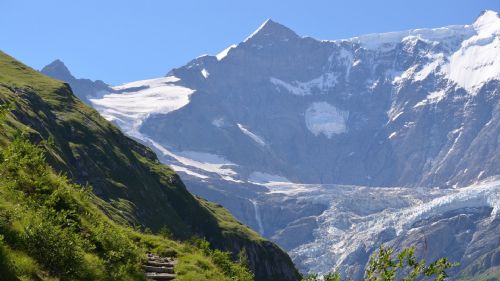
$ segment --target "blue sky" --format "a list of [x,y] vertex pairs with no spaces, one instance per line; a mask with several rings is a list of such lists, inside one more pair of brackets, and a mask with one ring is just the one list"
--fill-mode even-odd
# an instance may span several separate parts
[[301,35],[306,35],[321,39],[340,39],[368,33],[393,31],[425,27],[435,27],[456,24],[469,24],[485,9],[500,11],[500,0],[422,0],[414,1],[392,0],[375,1],[371,0],[309,0],[286,0],[281,1],[265,0],[240,1],[230,0],[184,0],[180,1],[166,0],[73,0],[69,1],[45,0],[0,0],[0,49],[38,70],[58,57],[64,61],[76,77],[101,79],[108,83],[113,84],[160,76],[202,54],[216,54],[231,44],[240,42],[268,18],[286,25]]

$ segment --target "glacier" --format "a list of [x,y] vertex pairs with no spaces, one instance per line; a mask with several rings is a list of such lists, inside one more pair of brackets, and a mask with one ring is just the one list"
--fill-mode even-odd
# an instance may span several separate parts
[[425,188],[401,188],[318,185],[310,186],[298,185],[292,194],[293,187],[273,184],[267,185],[272,192],[288,197],[292,196],[301,201],[320,202],[329,206],[322,214],[316,217],[319,227],[314,230],[314,240],[290,250],[289,253],[301,268],[307,268],[308,273],[324,273],[348,267],[347,258],[361,248],[366,249],[369,253],[374,251],[384,243],[389,243],[391,239],[380,239],[383,233],[389,230],[394,231],[394,236],[405,236],[414,229],[417,222],[441,214],[454,210],[478,207],[492,207],[490,216],[491,220],[499,216],[500,200],[500,180],[495,178],[466,187],[453,189]]

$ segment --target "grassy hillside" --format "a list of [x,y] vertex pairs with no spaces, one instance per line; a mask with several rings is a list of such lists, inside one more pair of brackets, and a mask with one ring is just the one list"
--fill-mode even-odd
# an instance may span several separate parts
[[73,184],[65,177],[57,174],[45,163],[44,149],[19,136],[10,144],[2,149],[0,155],[0,280],[145,280],[141,270],[141,264],[147,252],[155,252],[164,256],[174,256],[178,258],[177,272],[178,280],[252,280],[253,275],[240,264],[234,263],[224,253],[217,251],[208,251],[194,244],[177,242],[164,237],[144,234],[125,226],[118,225],[103,214],[97,206],[107,204],[91,193],[90,189]]
[[126,137],[112,124],[103,119],[96,111],[85,105],[73,95],[68,85],[56,80],[51,79],[26,66],[0,51],[0,104],[13,104],[13,109],[7,118],[0,133],[0,148],[10,146],[21,130],[29,142],[42,146],[46,152],[46,160],[55,173],[65,175],[71,182],[92,188],[93,205],[110,218],[109,222],[114,223],[119,227],[142,229],[147,228],[157,233],[160,229],[167,229],[175,239],[184,240],[195,235],[206,238],[214,247],[232,252],[234,258],[243,248],[247,252],[249,265],[255,273],[257,280],[295,280],[299,277],[289,257],[279,248],[237,221],[224,208],[194,197],[189,193],[177,175],[170,169],[160,163],[150,149]]

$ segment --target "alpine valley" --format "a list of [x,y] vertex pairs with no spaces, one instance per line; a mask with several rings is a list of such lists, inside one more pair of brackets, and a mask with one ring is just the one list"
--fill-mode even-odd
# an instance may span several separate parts
[[430,261],[443,255],[461,264],[451,272],[452,280],[500,280],[500,15],[493,11],[484,11],[472,24],[374,34],[339,40],[320,40],[300,36],[281,24],[268,20],[247,38],[216,55],[204,55],[168,72],[164,77],[109,86],[101,82],[74,78],[62,62],[57,61],[42,69],[43,73],[69,83],[76,95],[94,107],[104,118],[117,124],[126,134],[153,149],[161,161],[176,171],[191,192],[225,207],[238,219],[286,250],[302,273],[321,273],[338,269],[344,275],[360,278],[371,254],[383,243],[399,249],[415,244],[418,256]]

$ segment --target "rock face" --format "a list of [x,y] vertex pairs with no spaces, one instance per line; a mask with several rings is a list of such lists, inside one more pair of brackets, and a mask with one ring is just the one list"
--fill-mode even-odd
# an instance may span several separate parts
[[[500,17],[495,11],[485,11],[470,25],[455,26],[366,35],[344,40],[322,41],[300,36],[281,24],[269,20],[241,43],[231,46],[215,56],[203,56],[169,72],[166,77],[129,83],[111,88],[115,92],[92,100],[92,104],[104,117],[115,122],[127,133],[154,149],[162,161],[180,173],[192,192],[227,207],[236,217],[286,249],[303,272],[323,272],[338,268],[345,274],[360,277],[371,253],[382,243],[389,243],[397,248],[416,243],[420,255],[429,259],[439,256],[450,256],[463,263],[454,276],[472,276],[496,267],[500,243],[497,228],[499,198],[498,185],[485,183],[500,174],[500,150],[498,145],[500,128]],[[488,188],[483,190],[474,185],[479,182]]]
[[74,94],[80,98],[81,100],[90,105],[90,98],[102,97],[103,94],[113,92],[113,91],[107,84],[100,80],[93,81],[89,79],[78,79],[74,77],[66,66],[62,61],[57,59],[42,69],[41,72],[46,75],[56,79],[61,80],[70,84],[72,88]]
[[178,84],[195,91],[187,105],[173,112],[155,114],[145,120],[140,131],[162,145],[178,152],[193,151],[218,155],[239,166],[242,179],[247,179],[246,173],[259,172],[280,175],[295,182],[348,184],[370,186],[462,186],[500,173],[500,158],[496,141],[499,131],[499,116],[500,38],[500,20],[495,12],[485,12],[471,25],[363,36],[346,40],[322,41],[300,37],[286,27],[269,20],[254,34],[222,55],[201,57],[167,74],[179,78]]

